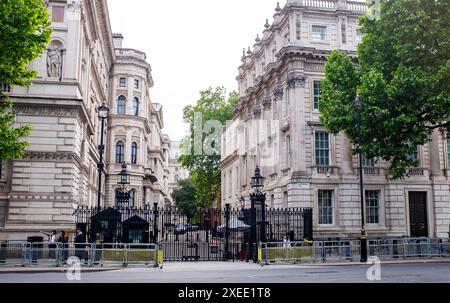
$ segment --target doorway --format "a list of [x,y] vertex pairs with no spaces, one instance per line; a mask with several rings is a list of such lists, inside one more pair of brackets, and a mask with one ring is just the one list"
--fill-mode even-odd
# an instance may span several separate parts
[[427,203],[427,192],[409,192],[409,207],[410,229],[410,233],[411,237],[428,237],[428,226]]

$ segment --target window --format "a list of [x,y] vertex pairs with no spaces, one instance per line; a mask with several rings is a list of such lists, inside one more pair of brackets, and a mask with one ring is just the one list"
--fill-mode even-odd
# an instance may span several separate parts
[[314,26],[313,24],[312,29],[312,40],[317,41],[325,41],[326,39],[326,33],[327,29],[326,26]]
[[133,102],[133,115],[137,117],[139,116],[139,101],[137,97],[134,97]]
[[126,87],[126,78],[120,78],[119,81],[119,87],[123,88]]
[[450,168],[450,138],[447,138],[447,156],[448,164],[448,168]]
[[3,161],[0,160],[0,181],[3,177]]
[[380,222],[379,217],[379,213],[380,205],[379,200],[380,192],[378,191],[366,191],[365,194],[366,209],[366,213],[367,223],[370,224],[379,224]]
[[139,89],[139,80],[135,79],[134,82],[134,87],[135,89]]
[[323,224],[332,225],[333,223],[333,191],[331,190],[319,190],[318,193],[319,218],[319,224]]
[[356,40],[357,44],[363,43],[362,42],[362,38],[363,40],[364,35],[358,28],[356,31]]
[[124,96],[119,96],[117,106],[117,113],[120,115],[124,115],[126,112],[126,97]]
[[315,135],[315,148],[316,166],[329,166],[330,164],[330,149],[329,134],[325,132],[316,132]]
[[130,192],[129,200],[129,204],[128,204],[130,208],[136,207],[135,206],[136,194],[136,192],[133,188]]
[[416,150],[411,154],[407,156],[408,160],[414,161],[418,161],[419,159],[419,146],[416,146]]
[[53,6],[52,9],[52,22],[63,23],[64,21],[64,7],[60,6]]
[[121,204],[122,202],[120,198],[121,191],[117,189],[116,188],[115,195],[115,202],[117,207],[121,207]]
[[287,207],[288,207],[288,193],[289,192],[285,191],[283,193],[283,201],[284,205],[282,206]]
[[179,181],[179,175],[175,175],[175,179],[174,177],[176,183],[177,182]]
[[131,160],[132,164],[137,164],[137,148],[138,150],[137,144],[133,142],[132,144],[131,153]]
[[363,157],[362,163],[363,167],[375,167],[376,161],[376,159],[374,158],[367,158],[366,154],[365,156],[364,154]]
[[319,97],[321,89],[321,82],[319,81],[313,81],[313,92],[314,106],[314,110],[319,110]]
[[124,163],[124,143],[120,141],[119,141],[116,146],[116,163]]

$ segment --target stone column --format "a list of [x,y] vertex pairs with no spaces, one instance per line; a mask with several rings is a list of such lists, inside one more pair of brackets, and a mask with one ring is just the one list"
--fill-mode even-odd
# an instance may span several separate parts
[[307,172],[306,165],[305,136],[305,129],[306,125],[305,116],[305,83],[306,79],[302,71],[290,71],[288,75],[288,98],[292,98],[289,103],[291,107],[290,109],[291,133],[290,131],[291,137],[291,148],[292,166],[293,171],[306,175]]
[[126,133],[125,152],[125,162],[126,164],[130,164],[131,162],[131,147],[132,141],[131,143],[132,137],[132,129],[131,127],[127,127],[126,129]]
[[432,178],[437,177],[443,177],[443,170],[441,169],[440,160],[440,156],[441,154],[439,148],[439,141],[440,133],[439,129],[435,129],[433,132],[431,137],[431,141],[429,145],[430,165],[430,174]]
[[352,148],[351,144],[347,138],[346,137],[344,133],[340,134],[341,141],[341,145],[342,163],[343,175],[353,175],[354,171],[353,170],[353,165]]

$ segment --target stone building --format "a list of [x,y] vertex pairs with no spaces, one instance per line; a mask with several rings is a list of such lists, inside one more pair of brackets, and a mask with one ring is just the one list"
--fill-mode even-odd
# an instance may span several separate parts
[[172,141],[171,144],[169,160],[169,195],[173,204],[173,198],[172,200],[171,195],[174,191],[179,189],[178,181],[184,180],[189,178],[189,173],[179,162],[179,158],[182,154],[179,141]]
[[[31,145],[23,160],[1,161],[0,194],[0,239],[24,239],[28,236],[39,235],[41,230],[72,230],[75,226],[73,210],[79,206],[97,206],[98,178],[97,165],[99,161],[100,127],[97,107],[105,101],[110,108],[110,117],[107,121],[105,131],[106,150],[105,155],[106,171],[104,175],[101,202],[102,207],[114,205],[115,187],[120,162],[126,162],[132,177],[131,187],[134,191],[134,206],[165,200],[159,198],[159,194],[167,195],[167,186],[158,187],[160,182],[164,182],[164,174],[159,172],[168,164],[161,160],[160,154],[168,153],[167,139],[162,138],[160,130],[163,126],[161,105],[156,110],[149,97],[149,90],[153,85],[150,66],[146,61],[145,54],[136,50],[121,48],[122,35],[113,35],[106,0],[64,0],[46,1],[51,17],[54,33],[48,50],[30,66],[39,73],[32,86],[25,88],[15,87],[6,91],[13,101],[18,125],[30,124],[34,129],[28,140]],[[117,154],[119,142],[123,143],[122,155]]]
[[[365,4],[346,0],[289,0],[283,8],[277,6],[272,25],[267,20],[262,37],[257,37],[253,48],[244,53],[238,76],[240,99],[233,124],[226,128],[222,137],[222,204],[229,203],[238,206],[241,195],[245,197],[248,205],[251,188],[249,182],[256,165],[262,166],[262,174],[266,178],[264,191],[267,195],[267,206],[278,208],[287,207],[313,207],[315,237],[353,237],[360,234],[361,222],[361,206],[359,193],[358,158],[352,155],[352,146],[342,133],[336,136],[329,133],[320,122],[318,108],[320,81],[324,76],[324,66],[331,51],[337,49],[343,50],[356,57],[361,35],[358,29],[358,17],[366,11]],[[448,238],[450,218],[450,140],[444,132],[437,130],[433,133],[431,143],[418,147],[417,153],[411,156],[420,160],[420,168],[410,168],[406,180],[390,181],[386,180],[387,164],[376,159],[364,159],[366,229],[369,236],[427,236]],[[236,132],[235,130],[259,121],[271,121],[262,127],[256,127],[257,132]],[[259,137],[258,143],[252,142],[253,137]]]

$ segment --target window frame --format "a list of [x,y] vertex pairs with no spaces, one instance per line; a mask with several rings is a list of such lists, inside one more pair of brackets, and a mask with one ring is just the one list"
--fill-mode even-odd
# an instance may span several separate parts
[[138,117],[139,117],[139,108],[140,102],[138,97],[133,97],[132,105],[133,113],[132,111],[133,116]]
[[137,194],[135,189],[131,189],[129,193],[130,193],[130,195],[128,203],[128,207],[130,208],[134,208],[136,204],[136,198]]
[[[369,190],[365,190],[365,194],[364,198],[365,202],[365,216],[366,224],[371,225],[380,225],[381,223],[381,190],[367,189]],[[376,214],[377,222],[371,222],[370,218],[374,218],[373,217],[370,210],[376,209]],[[370,201],[374,201],[372,195],[370,195],[374,193],[376,193],[376,198],[377,206],[375,207],[370,205]]]
[[[319,112],[319,104],[320,98],[319,100],[320,93],[322,89],[322,83],[321,85],[322,80],[314,79],[313,78],[312,85],[312,92],[313,108],[314,112]],[[318,84],[319,85],[318,94],[316,97],[316,84]],[[316,99],[317,97],[317,101],[316,103]],[[317,103],[317,108],[316,106]]]
[[[323,167],[330,166],[331,166],[331,138],[330,133],[329,133],[325,131],[319,130],[314,132],[314,160],[315,166]],[[319,147],[317,135],[319,135],[320,134],[326,134],[328,139],[328,147],[327,149]],[[328,159],[327,164],[320,164],[319,161],[319,151],[324,151],[327,150],[328,152]]]
[[[122,95],[119,95],[117,99],[117,114],[120,115],[126,115],[126,100],[127,100],[126,96]],[[123,96],[123,100],[122,98]]]
[[135,165],[137,164],[138,148],[138,144],[135,142],[134,141],[131,145],[131,164]]
[[[329,33],[328,35],[329,30],[328,29],[328,25],[322,24],[312,24],[311,27],[311,42],[316,43],[327,43],[328,41]],[[319,39],[321,40],[315,39],[315,35],[314,28],[323,28],[324,30],[324,39]]]
[[[119,86],[117,87],[121,88],[125,88],[127,87],[127,83],[126,78],[120,77],[119,80]],[[123,81],[123,87],[122,84],[122,79]]]
[[[335,190],[331,189],[318,189],[317,192],[317,202],[318,224],[322,226],[334,226],[336,222],[335,213],[336,207],[335,194]],[[324,193],[329,193],[331,197],[326,197],[327,200],[331,201],[331,206],[327,205],[328,206],[321,206],[321,194]],[[331,223],[325,223],[321,220],[326,217],[331,219]],[[322,213],[324,209],[325,208],[330,208],[332,209],[327,211],[327,214],[323,215]]]
[[[123,141],[118,141],[116,144],[116,160],[115,158],[116,164],[121,164],[125,163],[125,145]],[[119,147],[121,147],[120,153],[119,151]],[[120,161],[121,160],[123,161]]]
[[140,80],[138,79],[134,79],[133,85],[134,89],[139,90],[140,88]]

